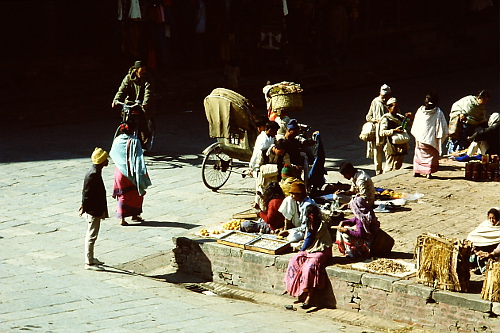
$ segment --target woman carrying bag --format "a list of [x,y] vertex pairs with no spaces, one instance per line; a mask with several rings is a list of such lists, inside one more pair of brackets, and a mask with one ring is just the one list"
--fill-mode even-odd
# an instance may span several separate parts
[[392,97],[388,100],[387,104],[389,112],[387,113],[381,118],[379,132],[380,136],[386,138],[386,144],[384,148],[386,159],[386,163],[384,169],[384,173],[395,170],[399,170],[402,166],[404,158],[409,148],[410,137],[405,129],[412,113],[409,113],[402,115],[398,113],[399,109],[397,99]]

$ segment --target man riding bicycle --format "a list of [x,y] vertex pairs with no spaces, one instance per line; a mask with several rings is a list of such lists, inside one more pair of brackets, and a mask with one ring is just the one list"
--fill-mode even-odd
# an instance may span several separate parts
[[[133,103],[140,101],[145,117],[140,117],[139,120],[142,124],[137,124],[145,130],[150,132],[155,129],[153,127],[154,110],[152,101],[153,93],[151,79],[147,71],[146,65],[141,61],[135,61],[134,65],[129,69],[128,74],[124,77],[112,103],[112,109],[120,102],[123,103]],[[149,124],[145,126],[140,125]]]

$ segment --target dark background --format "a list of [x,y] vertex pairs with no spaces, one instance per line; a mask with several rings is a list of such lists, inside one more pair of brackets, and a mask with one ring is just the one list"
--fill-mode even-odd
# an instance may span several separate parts
[[[260,96],[262,87],[266,80],[276,81],[287,80],[304,83],[305,88],[339,90],[346,86],[373,84],[429,73],[495,65],[498,69],[499,31],[498,0],[492,1],[493,5],[480,11],[472,11],[474,0],[438,1],[363,0],[359,1],[289,0],[290,14],[285,18],[280,16],[281,0],[232,0],[233,10],[229,16],[222,15],[222,1],[207,0],[207,30],[200,39],[194,32],[195,0],[172,0],[171,33],[168,53],[163,54],[152,70],[157,82],[157,93],[161,112],[167,112],[173,105],[201,107],[202,98],[214,87],[224,85],[223,68],[229,62],[236,62],[241,68],[240,92],[247,96]],[[85,119],[88,115],[95,117],[106,115],[114,93],[127,69],[138,56],[124,51],[123,25],[117,21],[117,2],[92,0],[52,1],[17,0],[0,2],[2,8],[0,61],[2,73],[0,88],[4,102],[0,112],[6,122],[36,123],[45,120]],[[347,16],[346,31],[342,36],[342,54],[334,62],[325,45],[331,39],[325,32],[333,21],[322,8],[333,4],[341,4]],[[258,48],[260,31],[267,26],[281,28],[287,41],[278,52]],[[231,59],[220,54],[219,45],[228,32],[236,37]],[[146,52],[138,57],[148,58]]]

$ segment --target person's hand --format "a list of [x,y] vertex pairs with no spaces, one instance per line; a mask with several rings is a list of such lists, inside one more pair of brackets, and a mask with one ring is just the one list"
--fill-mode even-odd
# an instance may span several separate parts
[[476,254],[478,256],[482,259],[485,259],[490,257],[492,255],[488,252],[484,251],[477,251]]
[[83,206],[80,206],[79,211],[79,216],[82,216],[83,214]]
[[340,190],[337,190],[334,194],[338,195],[341,194],[345,193],[345,191],[338,189]]
[[465,121],[466,119],[466,115],[465,114],[461,114],[460,113],[459,118],[461,121]]
[[412,112],[407,112],[406,114],[405,112],[405,117],[411,118],[412,116]]
[[395,132],[400,133],[405,131],[399,126],[400,127],[398,127],[392,130]]
[[252,206],[255,210],[256,209],[260,211],[261,210],[259,204],[257,202],[253,202]]
[[343,233],[345,233],[347,230],[347,228],[343,227],[339,227],[338,230],[339,231]]

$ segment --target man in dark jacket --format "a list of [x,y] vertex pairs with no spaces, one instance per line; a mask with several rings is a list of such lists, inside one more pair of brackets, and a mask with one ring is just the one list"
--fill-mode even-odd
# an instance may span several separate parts
[[95,148],[91,157],[93,164],[85,176],[82,193],[82,204],[80,208],[80,215],[84,214],[88,224],[85,240],[85,269],[100,269],[99,265],[105,264],[94,257],[94,247],[98,234],[101,220],[109,217],[107,208],[106,193],[105,187],[102,178],[102,169],[108,165],[108,153],[100,148]]
[[153,95],[152,88],[152,82],[145,65],[142,61],[136,61],[122,81],[122,82],[112,102],[112,107],[115,107],[117,101],[124,103],[125,102],[134,102],[138,100],[141,102],[148,119],[152,119],[154,116],[154,112],[152,100]]

